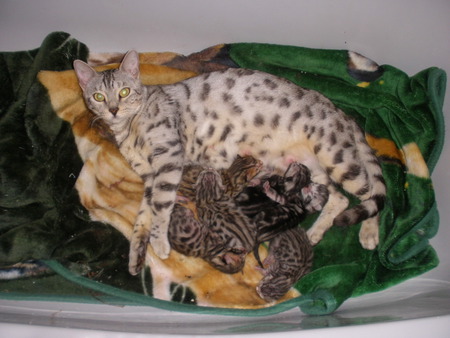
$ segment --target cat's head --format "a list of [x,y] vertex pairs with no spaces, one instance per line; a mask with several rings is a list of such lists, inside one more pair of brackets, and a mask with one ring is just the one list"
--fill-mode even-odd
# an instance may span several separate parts
[[131,117],[141,106],[143,102],[145,89],[139,78],[139,57],[137,51],[129,51],[125,56],[118,69],[114,69],[98,72],[81,60],[74,60],[74,68],[87,106],[96,116],[104,120],[107,124],[111,126]]

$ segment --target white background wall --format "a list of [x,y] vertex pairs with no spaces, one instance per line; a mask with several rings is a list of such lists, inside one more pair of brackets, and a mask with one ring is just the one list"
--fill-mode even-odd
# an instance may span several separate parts
[[[389,64],[401,69],[411,75],[431,66],[438,66],[450,73],[450,0],[313,0],[309,1],[293,0],[188,0],[138,0],[118,1],[96,0],[0,0],[0,51],[24,50],[38,47],[48,33],[59,30],[66,31],[85,44],[94,52],[109,52],[126,51],[133,48],[142,51],[172,51],[187,54],[219,43],[230,42],[261,42],[296,45],[314,48],[347,49],[357,51],[381,64]],[[450,149],[448,140],[440,161],[433,175],[441,218],[440,233],[432,241],[442,260],[441,266],[431,272],[428,276],[450,280],[450,250],[447,245],[450,235],[450,209],[447,205],[450,198]],[[447,89],[445,111],[450,114],[450,95]],[[450,118],[446,113],[446,123],[450,125]]]

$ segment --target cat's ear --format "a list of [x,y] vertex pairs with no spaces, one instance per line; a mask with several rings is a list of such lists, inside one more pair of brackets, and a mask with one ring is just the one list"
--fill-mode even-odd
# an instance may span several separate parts
[[135,79],[139,78],[139,56],[137,52],[133,50],[129,50],[126,54],[123,59],[119,69],[127,73],[133,77]]
[[88,83],[97,73],[94,69],[84,62],[80,60],[75,60],[73,64],[75,72],[78,78],[79,84],[83,91],[86,87]]

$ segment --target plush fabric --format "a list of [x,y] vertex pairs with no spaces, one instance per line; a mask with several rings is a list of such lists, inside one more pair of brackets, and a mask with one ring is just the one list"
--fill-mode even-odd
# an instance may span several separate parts
[[[253,43],[218,45],[188,56],[171,53],[140,53],[142,81],[148,84],[172,83],[200,73],[232,67],[243,67],[261,70],[285,77],[302,86],[320,91],[348,114],[354,117],[366,132],[366,138],[380,158],[388,189],[387,205],[381,214],[380,243],[375,251],[361,249],[358,239],[359,225],[343,228],[333,227],[315,248],[313,271],[300,280],[292,291],[277,304],[267,304],[256,295],[255,288],[260,278],[253,256],[249,256],[243,273],[226,275],[214,270],[201,260],[185,257],[173,251],[168,260],[161,261],[148,249],[148,268],[138,277],[127,273],[128,243],[142,191],[142,184],[115,147],[107,128],[92,121],[92,117],[85,107],[72,66],[73,59],[83,59],[100,68],[117,66],[123,54],[89,54],[88,48],[65,33],[51,33],[37,50],[0,54],[0,79],[4,87],[0,95],[0,264],[0,297],[12,299],[44,299],[154,306],[177,311],[252,316],[272,314],[296,307],[309,314],[325,314],[334,311],[348,298],[382,290],[434,268],[438,263],[438,257],[428,241],[438,230],[438,216],[430,174],[442,150],[444,132],[442,109],[446,79],[445,73],[437,68],[429,68],[411,77],[389,65],[380,66],[371,60],[352,52]],[[308,227],[315,218],[310,216],[301,226]]]

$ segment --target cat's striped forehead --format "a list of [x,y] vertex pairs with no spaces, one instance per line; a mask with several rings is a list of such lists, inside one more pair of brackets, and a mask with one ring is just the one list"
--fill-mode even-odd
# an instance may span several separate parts
[[131,85],[129,76],[117,69],[109,69],[111,70],[106,70],[100,73],[101,75],[101,81],[97,85],[99,89],[107,90],[124,88],[122,87],[127,86]]

